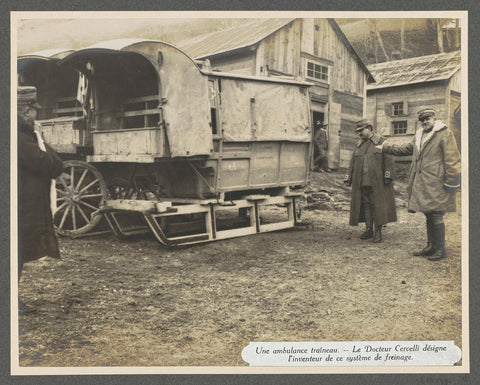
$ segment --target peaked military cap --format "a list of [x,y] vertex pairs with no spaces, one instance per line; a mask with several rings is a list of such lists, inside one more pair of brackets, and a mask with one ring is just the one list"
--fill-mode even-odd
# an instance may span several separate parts
[[17,101],[18,105],[27,105],[39,109],[41,108],[37,101],[37,91],[36,87],[32,86],[19,86],[17,90]]
[[435,110],[431,108],[424,108],[422,109],[420,109],[417,113],[419,122],[425,118],[431,117],[435,116]]
[[356,126],[355,130],[356,132],[360,131],[365,128],[370,127],[372,130],[373,126],[370,122],[370,121],[366,119],[362,119],[362,120],[356,122]]

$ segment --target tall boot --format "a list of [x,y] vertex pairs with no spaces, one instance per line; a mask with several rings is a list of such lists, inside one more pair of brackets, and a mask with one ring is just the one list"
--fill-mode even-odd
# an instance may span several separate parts
[[434,233],[434,247],[435,251],[432,255],[427,258],[432,261],[437,261],[446,258],[445,243],[445,223],[433,225]]
[[418,250],[414,252],[413,253],[414,256],[430,256],[434,254],[435,253],[434,242],[434,226],[430,218],[428,216],[426,221],[427,235],[427,244],[422,250]]
[[360,236],[360,239],[369,239],[373,237],[373,218],[370,205],[364,205],[364,211],[366,228],[365,232]]
[[380,225],[375,227],[375,231],[374,236],[372,242],[375,243],[381,243],[382,241],[382,225]]

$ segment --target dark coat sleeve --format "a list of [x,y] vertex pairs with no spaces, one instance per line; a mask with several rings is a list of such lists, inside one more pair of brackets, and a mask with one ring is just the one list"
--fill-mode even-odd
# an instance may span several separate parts
[[45,143],[46,151],[42,151],[38,146],[38,144],[34,141],[29,139],[26,134],[20,134],[18,137],[18,158],[19,166],[28,169],[32,172],[50,178],[55,178],[62,173],[63,163],[61,159],[51,147],[46,144]]
[[383,155],[384,165],[384,178],[393,179],[394,179],[395,175],[395,163],[394,156],[392,155],[386,154],[384,151]]
[[352,181],[353,175],[354,157],[355,151],[353,151],[351,157],[349,164],[349,166],[347,172],[344,177],[344,181],[348,181],[350,184]]

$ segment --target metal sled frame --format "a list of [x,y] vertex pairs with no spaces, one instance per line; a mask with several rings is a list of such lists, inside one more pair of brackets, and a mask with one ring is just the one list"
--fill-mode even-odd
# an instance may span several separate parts
[[[127,239],[133,235],[144,233],[150,230],[161,244],[168,247],[201,243],[243,236],[292,228],[297,224],[296,207],[295,199],[302,194],[294,194],[290,193],[286,195],[275,196],[265,195],[249,195],[233,201],[223,201],[215,199],[201,200],[178,199],[159,202],[135,200],[113,200],[107,201],[105,206],[101,209],[114,235],[120,239]],[[188,235],[168,236],[161,224],[168,218],[178,218],[190,215],[195,215],[199,218],[202,225],[198,232],[192,232]],[[247,222],[241,227],[227,229],[219,229],[216,212],[229,209],[244,209],[249,214],[245,216]],[[277,205],[286,209],[286,220],[272,223],[262,223],[260,216],[260,208],[270,205]],[[126,212],[136,212],[143,217],[146,223],[146,227],[124,228],[116,215]],[[184,226],[188,229],[188,223]]]

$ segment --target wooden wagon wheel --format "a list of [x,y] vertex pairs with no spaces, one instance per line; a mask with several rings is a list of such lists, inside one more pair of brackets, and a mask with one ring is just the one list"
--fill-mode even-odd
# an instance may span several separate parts
[[93,215],[104,203],[107,197],[107,187],[104,179],[98,170],[93,166],[83,161],[69,160],[64,163],[64,168],[62,174],[56,179],[57,203],[57,208],[54,215],[54,224],[58,234],[73,237],[87,233],[95,227],[101,219],[103,215]]

